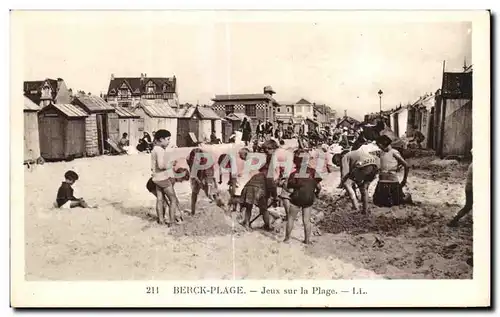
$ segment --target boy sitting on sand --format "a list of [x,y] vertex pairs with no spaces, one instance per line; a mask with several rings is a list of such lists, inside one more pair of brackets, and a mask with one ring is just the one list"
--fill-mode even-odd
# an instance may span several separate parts
[[64,176],[66,181],[63,181],[58,191],[55,205],[57,208],[66,209],[78,207],[87,208],[95,208],[98,206],[90,206],[85,202],[83,198],[78,198],[74,197],[74,191],[72,186],[79,178],[78,174],[73,171],[67,171]]

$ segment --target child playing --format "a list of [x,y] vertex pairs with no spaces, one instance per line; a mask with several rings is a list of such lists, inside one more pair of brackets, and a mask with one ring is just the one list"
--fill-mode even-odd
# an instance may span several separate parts
[[157,201],[156,210],[159,224],[165,224],[164,211],[164,204],[166,203],[163,198],[164,198],[164,193],[170,202],[171,202],[169,206],[169,221],[168,225],[174,224],[175,222],[176,209],[178,205],[178,201],[174,190],[172,180],[174,179],[173,166],[173,162],[169,162],[165,156],[166,156],[165,148],[169,145],[171,135],[169,131],[162,129],[159,130],[154,133],[154,146],[151,155],[151,160],[152,180],[156,186],[156,193]]
[[299,150],[294,153],[294,159],[295,171],[291,173],[287,183],[287,188],[294,190],[290,196],[290,203],[298,208],[294,208],[290,207],[288,214],[285,237],[284,242],[288,242],[300,207],[302,210],[302,215],[304,230],[304,244],[310,244],[311,226],[311,214],[312,206],[321,189],[320,183],[322,180],[313,168],[307,166],[307,162],[309,159],[309,153],[305,150]]
[[368,190],[369,186],[376,176],[379,168],[379,158],[363,150],[358,149],[347,153],[342,157],[341,170],[342,179],[341,177],[340,186],[344,186],[353,204],[354,210],[359,211],[359,206],[354,189],[354,185],[359,189],[361,196],[363,207],[362,211],[364,214],[368,213]]
[[[450,227],[456,227],[458,224],[459,220],[471,211],[473,207],[473,179],[472,162],[471,162],[468,168],[465,188],[465,192],[466,198],[465,205],[453,218],[447,225]],[[472,154],[472,149],[471,152]]]
[[[191,151],[186,160],[191,171],[191,188],[192,192],[191,197],[191,214],[194,215],[196,210],[196,205],[199,192],[203,190],[211,202],[215,201],[217,206],[224,210],[224,211],[227,216],[228,212],[225,204],[220,197],[217,186],[214,169],[213,162],[208,162],[207,156],[210,154],[200,148],[196,148]],[[193,173],[194,164],[199,164],[199,166],[196,174]],[[210,167],[206,168],[207,163],[212,165]]]
[[66,181],[63,181],[57,193],[56,204],[57,208],[66,209],[78,207],[87,208],[95,208],[98,206],[90,206],[85,202],[83,198],[78,198],[74,197],[74,191],[72,187],[71,187],[79,178],[78,174],[73,171],[67,171],[64,176]]
[[245,216],[244,221],[240,224],[244,227],[250,229],[251,225],[250,221],[253,205],[258,206],[260,214],[262,214],[264,222],[264,229],[268,231],[272,230],[270,222],[270,215],[268,209],[268,201],[271,196],[275,202],[277,199],[277,190],[273,173],[269,173],[269,170],[273,168],[271,163],[272,161],[272,157],[278,146],[274,140],[269,140],[263,143],[263,147],[266,154],[266,163],[260,168],[258,173],[250,178],[250,179],[245,185],[241,193],[240,203],[245,210]]
[[[382,151],[380,158],[380,167],[379,180],[377,184],[373,198],[374,204],[380,207],[390,207],[399,205],[412,203],[411,195],[403,193],[403,188],[406,184],[409,171],[409,164],[404,160],[399,151],[393,149],[391,145],[392,141],[388,136],[383,135],[376,139],[377,144]],[[404,166],[404,175],[402,180],[400,183],[397,174],[397,172],[400,166]]]
[[[232,212],[236,212],[239,204],[242,190],[250,178],[250,175],[244,171],[245,163],[247,159],[249,151],[248,148],[243,148],[238,151],[238,155],[235,159],[231,160],[231,154],[222,154],[219,159],[219,165],[221,169],[224,164],[224,168],[230,172],[230,178],[228,183],[229,187],[230,199],[229,205],[232,206]],[[233,168],[233,163],[235,165]]]
[[[173,187],[175,183],[179,183],[184,181],[189,180],[189,170],[184,168],[180,168],[175,170],[176,176],[170,179]],[[166,204],[163,205],[162,215],[164,219],[165,215],[166,205],[170,206],[172,204],[178,204],[178,200],[174,189],[173,192],[176,198],[174,200],[170,200],[163,192],[163,200]],[[158,199],[157,194],[157,185],[153,181],[151,177],[146,184],[146,189]],[[178,218],[178,222],[180,222],[182,218],[181,214]],[[177,210],[180,214],[180,210],[177,205]]]

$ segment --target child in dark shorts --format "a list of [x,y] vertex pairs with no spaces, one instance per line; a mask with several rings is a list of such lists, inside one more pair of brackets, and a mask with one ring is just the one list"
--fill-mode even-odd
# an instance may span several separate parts
[[311,216],[312,206],[316,198],[319,194],[321,190],[321,178],[315,169],[308,167],[309,155],[307,151],[300,150],[295,152],[294,159],[295,170],[290,176],[287,183],[287,187],[293,190],[292,194],[290,196],[290,201],[293,206],[290,206],[287,222],[286,231],[284,242],[288,242],[300,207],[301,208],[304,230],[304,244],[310,244],[311,226]]
[[[184,168],[175,169],[176,177],[169,178],[169,182],[172,184],[172,188],[176,183],[178,183],[189,180],[190,175],[188,170]],[[163,197],[162,201],[167,202],[167,205],[176,204],[177,210],[180,214],[180,209],[178,206],[179,203],[176,194],[174,189],[173,194],[168,196],[163,192]],[[150,177],[146,185],[147,190],[157,198],[157,186]],[[164,205],[162,215],[165,217],[166,206]],[[177,215],[176,219],[182,219],[182,216]]]
[[73,171],[67,171],[64,176],[65,180],[62,183],[58,190],[55,205],[57,208],[66,209],[78,207],[85,208],[95,208],[98,206],[89,206],[83,198],[78,198],[74,197],[74,191],[72,187],[71,187],[79,178],[78,174]]
[[269,140],[263,143],[263,147],[266,155],[266,163],[260,168],[258,173],[251,178],[245,185],[241,193],[240,202],[245,212],[244,221],[240,224],[246,228],[251,228],[250,220],[253,206],[258,206],[260,214],[262,214],[264,222],[264,229],[268,231],[272,231],[270,220],[270,214],[268,210],[268,201],[271,197],[273,201],[277,201],[277,188],[272,175],[269,172],[273,167],[271,163],[272,159],[272,156],[278,147],[277,143],[273,140]]
[[[196,148],[191,151],[186,160],[191,171],[191,188],[192,192],[191,197],[191,214],[194,215],[196,211],[196,206],[197,200],[200,190],[203,190],[210,202],[215,201],[217,206],[224,210],[224,211],[227,216],[228,212],[225,204],[222,200],[218,191],[213,162],[208,162],[207,156],[208,158],[209,153],[199,148]],[[192,174],[193,170],[194,164],[199,164],[200,167],[211,163],[210,167],[198,170],[196,174]]]

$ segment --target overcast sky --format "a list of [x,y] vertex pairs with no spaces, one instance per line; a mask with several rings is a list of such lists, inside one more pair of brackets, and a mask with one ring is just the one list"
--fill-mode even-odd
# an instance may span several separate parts
[[179,98],[182,103],[209,103],[214,94],[245,93],[261,93],[264,86],[271,85],[276,92],[275,98],[279,101],[292,102],[304,98],[312,102],[329,104],[341,114],[345,110],[354,117],[360,118],[366,113],[379,110],[378,90],[383,89],[382,107],[386,109],[414,100],[427,92],[435,92],[441,85],[443,59],[448,71],[461,71],[465,57],[471,63],[471,24],[463,22],[441,23],[336,23],[332,22],[268,23],[226,23],[200,20],[187,23],[170,23],[166,20],[150,22],[146,19],[125,19],[111,23],[100,15],[93,18],[82,19],[52,18],[41,22],[34,19],[26,19],[21,33],[24,39],[24,80],[41,80],[45,78],[63,78],[70,88],[98,94],[107,90],[111,73],[118,77],[138,76],[142,73],[157,77],[169,77],[175,74],[177,78]]

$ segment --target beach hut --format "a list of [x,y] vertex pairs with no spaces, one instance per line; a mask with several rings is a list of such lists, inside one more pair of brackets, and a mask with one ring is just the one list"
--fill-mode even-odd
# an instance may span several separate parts
[[109,147],[106,141],[109,137],[108,120],[108,115],[115,112],[115,109],[100,97],[90,95],[80,94],[73,99],[72,104],[79,107],[89,114],[85,121],[86,131],[86,155],[91,156],[102,155]]
[[[251,118],[242,113],[231,113],[225,117],[226,123],[223,124],[224,128],[224,139],[223,137],[224,142],[228,142],[230,136],[236,131],[240,128],[241,123],[242,123],[244,118],[248,118],[246,119],[250,122],[252,122]],[[256,132],[256,126],[253,130],[252,128],[252,133],[255,134]]]
[[177,125],[178,123],[177,114],[165,100],[152,100],[142,99],[134,108],[132,112],[144,120],[144,131],[148,132],[152,137],[152,132],[161,129],[165,129],[170,131],[172,136],[170,142],[171,146],[177,145]]
[[60,160],[73,157],[82,157],[85,153],[85,120],[89,115],[80,108],[71,104],[51,104],[39,110],[38,115],[40,146],[41,156],[46,160]]
[[109,138],[118,143],[123,133],[127,133],[129,138],[130,144],[132,146],[137,146],[139,139],[143,138],[144,126],[144,120],[137,115],[126,109],[121,107],[116,107],[114,113],[109,113],[108,116]]
[[179,119],[177,135],[177,143],[178,147],[192,146],[192,140],[188,133],[192,132],[199,142],[202,142],[210,139],[211,132],[214,131],[217,138],[222,139],[222,120],[211,108],[199,106],[197,106],[179,110]]
[[38,114],[37,114],[40,109],[40,107],[33,102],[28,98],[24,97],[24,160],[25,163],[28,162],[32,163],[37,161],[40,157],[39,127],[38,124]]

